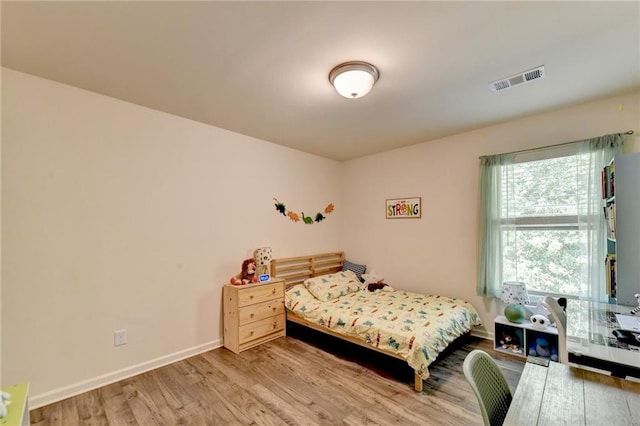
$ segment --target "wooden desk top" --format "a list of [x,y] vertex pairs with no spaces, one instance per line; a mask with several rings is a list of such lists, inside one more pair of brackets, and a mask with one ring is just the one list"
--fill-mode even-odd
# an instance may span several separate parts
[[550,361],[549,368],[528,362],[525,366],[504,424],[517,426],[536,425],[617,425],[640,424],[640,383],[633,382]]

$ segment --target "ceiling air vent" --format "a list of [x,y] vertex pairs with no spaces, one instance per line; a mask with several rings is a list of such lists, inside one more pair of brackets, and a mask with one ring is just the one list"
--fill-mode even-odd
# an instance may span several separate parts
[[489,83],[489,87],[492,91],[497,92],[508,89],[515,86],[544,78],[545,75],[544,66],[540,66],[533,69],[525,71],[521,73],[499,80]]

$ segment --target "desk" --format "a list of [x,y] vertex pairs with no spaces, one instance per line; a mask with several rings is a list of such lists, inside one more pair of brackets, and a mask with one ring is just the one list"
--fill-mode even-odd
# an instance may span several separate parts
[[633,382],[551,361],[547,367],[531,363],[526,363],[504,424],[516,426],[539,425],[592,425],[597,426],[608,425],[612,426],[636,424],[640,424],[640,383]]
[[613,375],[618,377],[633,376],[640,379],[640,347],[619,342],[612,334],[612,330],[619,328],[614,314],[619,313],[629,314],[632,308],[619,305],[573,300],[569,300],[567,307],[567,351],[569,355],[569,362],[608,371]]

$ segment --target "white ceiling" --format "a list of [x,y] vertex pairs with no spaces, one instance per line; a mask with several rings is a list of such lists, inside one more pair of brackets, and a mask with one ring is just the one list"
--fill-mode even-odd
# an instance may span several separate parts
[[[640,2],[564,2],[398,2],[207,1],[191,2],[23,2],[1,1],[2,66],[18,70],[325,157],[344,160],[422,142],[532,114],[625,93],[640,89]],[[340,97],[328,82],[328,73],[336,64],[351,60],[364,60],[378,66],[381,76],[370,94],[356,101]],[[545,66],[546,78],[497,93],[489,91],[488,83],[541,65]]]

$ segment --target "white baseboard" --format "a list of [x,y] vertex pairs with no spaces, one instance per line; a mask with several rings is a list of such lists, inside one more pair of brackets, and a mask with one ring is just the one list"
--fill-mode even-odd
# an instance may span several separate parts
[[29,396],[29,408],[32,410],[91,390],[149,371],[192,356],[197,355],[222,346],[222,339],[213,341],[184,350],[135,365],[103,375],[87,380],[73,384],[37,395]]
[[475,328],[471,330],[470,334],[473,336],[485,339],[492,340],[493,340],[494,336],[492,332],[485,330],[475,329]]
[[[73,396],[140,374],[169,364],[175,362],[218,348],[222,346],[222,339],[214,341],[145,362],[110,373],[37,395],[29,396],[29,406],[30,410],[38,408]],[[470,334],[480,338],[493,340],[493,333],[482,330],[473,329]]]

